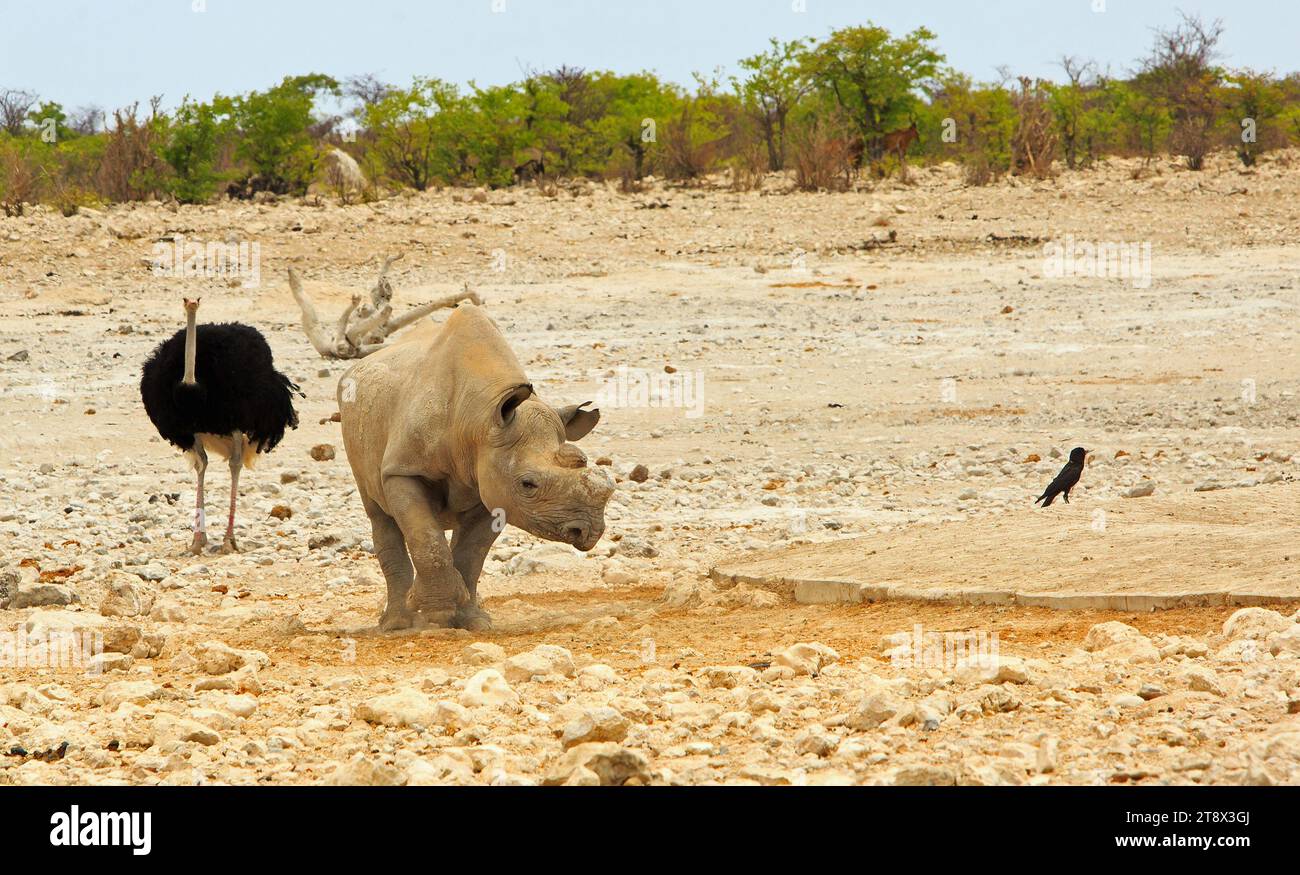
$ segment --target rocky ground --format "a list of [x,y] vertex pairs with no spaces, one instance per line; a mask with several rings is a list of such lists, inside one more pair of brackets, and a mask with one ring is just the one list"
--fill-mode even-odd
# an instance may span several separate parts
[[[593,183],[489,192],[441,191],[349,206],[302,200],[203,207],[128,205],[66,217],[44,210],[0,221],[0,754],[0,783],[1283,783],[1300,781],[1300,617],[1291,606],[1185,609],[1144,614],[925,604],[799,605],[751,585],[719,590],[706,576],[712,565],[761,549],[997,514],[1043,513],[1030,504],[1075,444],[1097,451],[1062,525],[1085,524],[1090,508],[1202,490],[1294,489],[1299,442],[1293,246],[1300,227],[1300,155],[1282,154],[1247,172],[1222,157],[1205,173],[1122,162],[1045,181],[966,189],[951,166],[841,194],[794,194],[775,176],[758,192],[653,185],[633,196]],[[507,529],[480,582],[495,630],[377,634],[384,589],[333,416],[335,383],[345,365],[319,359],[300,330],[284,271],[294,265],[327,316],[371,285],[384,255],[396,252],[397,309],[470,286],[482,296],[546,399],[583,402],[630,374],[668,375],[659,404],[604,391],[602,424],[583,444],[619,480],[605,539],[588,555]],[[204,297],[200,318],[254,323],[270,340],[279,366],[305,387],[301,427],[242,478],[239,555],[185,554],[195,484],[180,455],[158,439],[138,403],[138,367],[152,348],[183,325],[180,295]],[[154,274],[155,244],[177,238],[258,244],[260,283]],[[1151,283],[1050,273],[1042,246],[1066,239],[1151,243]],[[982,662],[928,649],[946,633],[996,639],[997,659]],[[50,658],[50,642],[103,641],[88,665]],[[209,521],[224,520],[226,471],[216,462],[208,470]],[[1023,557],[1025,575],[1046,575],[1060,557],[1047,550]],[[1196,575],[1196,556],[1168,551],[1169,575]]]

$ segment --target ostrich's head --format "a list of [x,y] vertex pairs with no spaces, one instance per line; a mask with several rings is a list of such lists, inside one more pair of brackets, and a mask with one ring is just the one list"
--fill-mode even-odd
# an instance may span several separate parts
[[192,299],[188,298],[183,298],[184,311],[188,315],[197,313],[201,298],[196,298]]

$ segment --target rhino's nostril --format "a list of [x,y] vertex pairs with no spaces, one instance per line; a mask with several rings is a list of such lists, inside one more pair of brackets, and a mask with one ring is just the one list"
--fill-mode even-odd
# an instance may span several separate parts
[[586,528],[575,526],[570,526],[565,531],[566,537],[573,542],[578,543],[585,541],[587,533]]

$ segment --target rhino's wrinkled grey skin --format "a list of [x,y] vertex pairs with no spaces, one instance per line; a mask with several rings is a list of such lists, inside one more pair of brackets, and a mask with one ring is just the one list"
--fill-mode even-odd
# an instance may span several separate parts
[[[372,523],[374,546],[388,585],[388,603],[379,623],[382,630],[400,629],[422,622],[479,630],[490,626],[490,618],[478,607],[476,587],[486,555],[505,522],[538,536],[591,550],[604,532],[604,507],[614,488],[606,474],[588,466],[584,453],[573,444],[596,426],[600,413],[581,404],[556,410],[539,399],[494,322],[476,306],[464,304],[441,326],[427,322],[396,343],[360,361],[341,376],[338,391],[343,440],[365,510]],[[443,532],[452,531],[450,546]]]

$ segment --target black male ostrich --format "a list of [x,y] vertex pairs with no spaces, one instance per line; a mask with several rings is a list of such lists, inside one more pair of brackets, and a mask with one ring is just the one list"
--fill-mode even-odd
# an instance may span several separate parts
[[293,392],[305,396],[297,386],[274,368],[271,349],[257,329],[238,323],[195,325],[199,300],[184,299],[187,327],[159,345],[142,367],[141,394],[146,412],[162,438],[184,451],[197,471],[197,492],[191,552],[200,554],[207,542],[204,508],[204,480],[208,450],[228,459],[232,476],[228,521],[222,552],[238,551],[233,529],[240,471],[245,464],[251,467],[258,453],[271,451],[283,438],[286,428],[296,428],[299,422],[292,401]]

